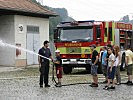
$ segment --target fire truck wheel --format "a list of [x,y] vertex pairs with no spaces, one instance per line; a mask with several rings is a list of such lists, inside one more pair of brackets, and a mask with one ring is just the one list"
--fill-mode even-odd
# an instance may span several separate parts
[[97,69],[98,73],[98,74],[102,74],[103,72],[102,71],[102,67],[100,61],[98,64],[98,71]]
[[65,65],[64,67],[63,65],[63,72],[66,74],[70,74],[72,71],[72,67],[70,66]]
[[86,65],[86,71],[89,73],[91,73],[91,65]]

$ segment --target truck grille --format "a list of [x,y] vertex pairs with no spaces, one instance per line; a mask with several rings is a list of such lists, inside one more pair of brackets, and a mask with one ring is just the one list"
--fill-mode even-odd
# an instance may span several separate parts
[[66,48],[66,53],[69,54],[77,53],[81,53],[81,48],[75,47],[69,47],[71,48]]

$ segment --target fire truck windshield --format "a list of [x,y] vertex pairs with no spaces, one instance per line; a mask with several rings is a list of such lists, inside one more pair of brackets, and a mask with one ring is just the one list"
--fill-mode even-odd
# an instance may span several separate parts
[[93,28],[68,28],[66,29],[61,29],[60,32],[60,41],[79,41],[77,42],[81,41],[79,42],[83,41],[86,41],[91,42],[93,39]]

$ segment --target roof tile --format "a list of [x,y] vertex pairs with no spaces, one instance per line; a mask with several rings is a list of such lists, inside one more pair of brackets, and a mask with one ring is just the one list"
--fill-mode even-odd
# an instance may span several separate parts
[[51,15],[55,15],[57,14],[43,7],[42,6],[35,3],[30,0],[0,0],[0,9],[7,9],[11,10],[18,11],[26,12],[40,14]]

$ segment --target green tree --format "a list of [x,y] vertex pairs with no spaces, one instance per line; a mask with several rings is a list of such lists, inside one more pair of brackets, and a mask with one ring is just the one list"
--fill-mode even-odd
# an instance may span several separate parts
[[50,10],[56,13],[57,13],[58,16],[54,17],[50,17],[49,20],[49,30],[50,40],[52,40],[53,39],[54,31],[53,32],[54,28],[56,28],[56,26],[62,21],[74,21],[74,19],[68,16],[68,14],[67,9],[63,8],[54,8],[46,6],[44,6],[39,3],[35,0],[32,0],[33,2],[38,4],[42,6],[46,9]]
[[120,21],[121,22],[125,22],[126,23],[130,22],[129,17],[128,15],[124,16]]
[[36,3],[38,2],[35,0],[31,0]]
[[50,40],[54,39],[53,38],[54,32],[54,30],[56,27],[61,21],[62,20],[60,16],[56,16],[58,17],[51,17],[49,21],[49,30]]

